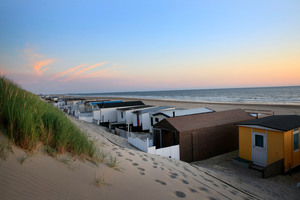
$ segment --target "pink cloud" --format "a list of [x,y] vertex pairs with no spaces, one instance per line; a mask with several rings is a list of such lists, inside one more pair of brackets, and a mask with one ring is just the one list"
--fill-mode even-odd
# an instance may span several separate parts
[[41,69],[43,68],[41,67],[43,67],[50,64],[55,60],[52,59],[46,59],[48,60],[36,61],[33,65],[33,67],[37,74],[40,76],[43,74],[41,73],[49,69],[49,67]]
[[94,68],[102,65],[106,63],[98,63],[89,67],[84,68],[77,72],[73,73],[73,75],[78,75],[87,71]]
[[74,71],[79,68],[87,66],[87,64],[82,64],[84,65],[80,65],[72,68],[66,71],[60,73],[55,76],[50,80],[52,80],[56,79],[64,75]]
[[42,76],[45,71],[51,68],[48,67],[44,67],[54,62],[54,59],[45,59],[45,56],[40,54],[34,53],[34,51],[32,49],[28,48],[24,50],[25,53],[28,58],[31,65],[36,73],[40,76]]

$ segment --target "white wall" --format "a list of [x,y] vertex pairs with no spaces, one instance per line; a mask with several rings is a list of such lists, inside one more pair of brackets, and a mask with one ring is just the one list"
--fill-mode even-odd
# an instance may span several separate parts
[[173,158],[179,160],[180,160],[180,156],[179,145],[176,145],[164,148],[156,149],[156,147],[155,146],[151,146],[153,145],[153,141],[148,139],[148,137],[146,141],[142,140],[137,137],[134,136],[134,134],[129,133],[127,138],[129,143],[141,150],[147,153],[164,156],[169,158]]
[[116,109],[118,108],[101,108],[100,111],[100,122],[117,122],[117,111]]
[[133,115],[132,111],[133,110],[129,111],[126,111],[126,115],[125,113],[126,117],[126,124],[133,124],[134,113]]
[[100,110],[94,110],[93,113],[93,119],[98,120],[100,120]]
[[149,113],[143,113],[142,116],[142,130],[145,130],[143,131],[148,130],[150,129],[150,122]]
[[179,145],[175,145],[173,146],[162,148],[158,149],[157,150],[155,146],[151,147],[148,148],[148,153],[156,155],[159,155],[164,156],[169,158],[173,158],[179,160],[180,160],[180,156]]
[[79,116],[79,119],[90,123],[93,123],[93,118],[91,115],[90,117],[84,116]]
[[[125,116],[125,114],[126,116],[125,111],[117,110],[117,122],[121,123],[125,123],[126,119]],[[122,114],[123,112],[123,116],[122,118]]]

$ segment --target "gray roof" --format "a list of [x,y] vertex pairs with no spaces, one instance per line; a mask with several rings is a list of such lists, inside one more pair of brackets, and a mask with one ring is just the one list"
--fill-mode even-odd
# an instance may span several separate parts
[[282,131],[287,131],[295,129],[300,127],[300,116],[298,115],[276,115],[272,116],[261,118],[254,120],[243,122],[236,124],[239,126],[247,125],[251,125],[262,126],[262,127],[274,129]]
[[132,110],[145,108],[152,107],[154,106],[148,105],[142,105],[140,106],[135,106],[122,108],[118,108],[117,110],[124,111]]
[[166,106],[161,106],[157,107],[146,109],[135,111],[131,112],[135,114],[136,113],[141,113],[139,114],[154,112],[160,110],[172,108],[174,107]]
[[159,115],[163,115],[169,118],[169,117],[173,117],[173,115],[178,116],[183,116],[197,114],[203,113],[216,112],[213,110],[205,107],[201,107],[201,108],[182,109],[168,110],[160,111],[154,114],[154,116]]

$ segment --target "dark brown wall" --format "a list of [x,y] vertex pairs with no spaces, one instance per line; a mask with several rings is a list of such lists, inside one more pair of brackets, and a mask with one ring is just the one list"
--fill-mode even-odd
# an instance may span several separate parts
[[201,160],[211,157],[229,152],[238,149],[238,128],[233,124],[228,124],[224,125],[217,126],[204,128],[198,130],[185,132],[180,133],[180,159],[184,161],[189,162]]

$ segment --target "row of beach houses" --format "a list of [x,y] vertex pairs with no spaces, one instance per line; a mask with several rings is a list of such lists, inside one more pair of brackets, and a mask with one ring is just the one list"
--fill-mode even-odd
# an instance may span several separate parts
[[203,107],[190,109],[176,108],[169,106],[156,106],[146,105],[141,101],[121,101],[99,100],[87,100],[79,98],[65,98],[63,99],[53,98],[52,103],[68,114],[90,123],[106,126],[111,132],[127,139],[130,144],[143,151],[149,153],[168,157],[188,162],[198,161],[229,152],[235,150],[239,150],[239,156],[234,161],[255,169],[260,170],[265,178],[286,172],[300,165],[299,136],[300,116],[296,115],[275,115],[271,112],[261,112],[237,109],[217,112],[212,109]]

